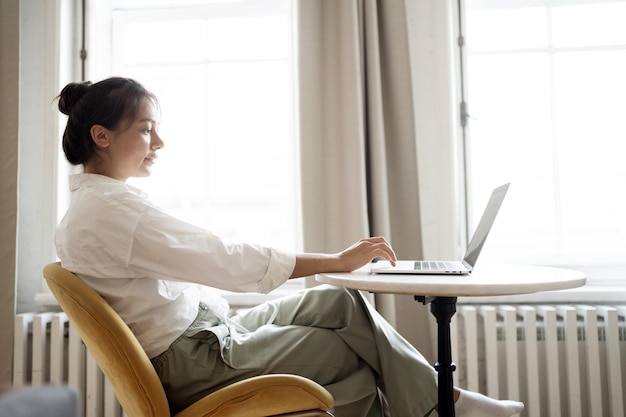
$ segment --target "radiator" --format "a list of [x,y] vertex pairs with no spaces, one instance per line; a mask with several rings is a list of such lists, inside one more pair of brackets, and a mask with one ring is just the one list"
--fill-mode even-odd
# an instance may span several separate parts
[[451,324],[452,351],[457,367],[454,377],[456,385],[474,391],[478,391],[495,398],[521,400],[527,405],[521,417],[624,417],[626,390],[626,306],[553,305],[549,306],[527,305],[459,305]]
[[[624,417],[626,390],[626,306],[547,306],[459,305],[451,325],[453,357],[458,366],[454,375],[455,385],[496,398],[521,399],[527,406],[521,417]],[[68,320],[64,313],[26,313],[15,316],[13,385],[18,386],[63,383],[76,388],[80,394],[85,417],[120,417],[125,416],[114,395],[111,385],[102,373]]]
[[64,313],[23,313],[15,316],[14,329],[13,385],[17,387],[26,386],[37,386],[45,384],[65,384],[78,389],[85,417],[121,417],[125,415],[116,399],[111,385],[98,367]]

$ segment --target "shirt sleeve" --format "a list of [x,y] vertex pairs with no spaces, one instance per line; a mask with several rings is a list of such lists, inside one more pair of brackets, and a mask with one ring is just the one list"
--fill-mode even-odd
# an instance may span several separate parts
[[128,265],[139,273],[151,278],[192,282],[230,291],[267,293],[284,283],[289,278],[295,266],[295,255],[290,253],[262,246],[240,243],[227,243],[209,231],[177,219],[150,205],[144,212],[138,222],[133,234],[133,244],[129,254]]

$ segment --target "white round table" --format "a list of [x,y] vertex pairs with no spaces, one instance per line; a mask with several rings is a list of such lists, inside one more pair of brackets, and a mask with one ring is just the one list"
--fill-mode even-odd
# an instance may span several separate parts
[[438,372],[439,408],[439,415],[443,417],[455,417],[452,373],[456,370],[456,365],[452,362],[450,332],[450,321],[456,311],[457,296],[497,296],[523,294],[576,288],[586,284],[586,275],[577,271],[559,268],[523,265],[493,264],[479,265],[468,275],[416,275],[371,273],[369,265],[351,273],[326,273],[317,275],[315,280],[324,283],[377,293],[404,294],[413,295],[416,300],[424,304],[431,304],[431,313],[435,316],[438,326],[438,358],[435,368]]

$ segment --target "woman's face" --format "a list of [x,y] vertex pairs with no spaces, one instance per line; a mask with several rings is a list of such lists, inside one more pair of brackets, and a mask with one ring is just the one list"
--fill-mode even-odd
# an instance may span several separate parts
[[102,127],[102,131],[106,136],[106,140],[102,142],[105,146],[98,146],[103,150],[104,158],[101,174],[123,181],[131,177],[145,177],[150,175],[152,167],[157,157],[157,151],[165,145],[158,134],[158,111],[152,100],[145,99],[133,122],[129,126],[127,120],[122,120],[117,130],[109,130]]

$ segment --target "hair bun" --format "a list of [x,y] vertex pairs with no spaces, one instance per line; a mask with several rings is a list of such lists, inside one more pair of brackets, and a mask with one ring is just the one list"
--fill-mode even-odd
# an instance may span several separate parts
[[78,101],[88,92],[91,82],[87,81],[86,82],[76,83],[71,83],[67,84],[59,94],[58,107],[60,111],[64,114],[69,116],[72,110],[75,106]]

